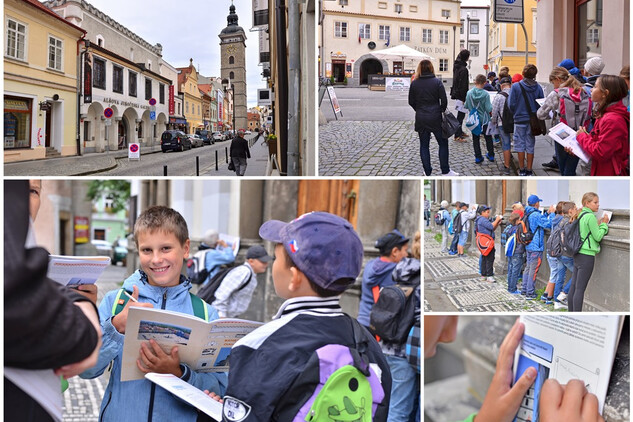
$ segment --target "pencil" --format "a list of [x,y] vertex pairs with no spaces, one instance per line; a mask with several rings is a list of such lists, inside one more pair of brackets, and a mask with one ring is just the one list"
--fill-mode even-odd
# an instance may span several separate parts
[[126,291],[124,289],[124,294],[134,302],[137,302],[138,304],[138,300],[136,299]]

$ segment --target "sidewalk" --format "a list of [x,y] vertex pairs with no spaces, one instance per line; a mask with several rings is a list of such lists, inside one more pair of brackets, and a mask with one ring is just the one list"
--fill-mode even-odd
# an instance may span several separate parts
[[470,251],[462,258],[441,252],[441,244],[434,239],[435,233],[425,228],[424,237],[424,311],[449,312],[459,311],[464,312],[545,312],[554,311],[553,305],[545,305],[538,300],[525,300],[524,296],[510,294],[507,290],[507,275],[495,275],[496,283],[484,282],[478,271],[479,253]]
[[[251,158],[247,160],[247,166],[245,174],[245,177],[250,176],[267,176],[269,151],[266,142],[263,143],[263,138],[261,138],[255,142],[253,140],[249,140],[250,152]],[[236,176],[236,172],[228,170],[228,165],[226,162],[226,154],[221,150],[218,167],[218,171],[215,170],[215,165],[200,170],[200,176]],[[271,175],[276,176],[280,174],[276,171]],[[252,146],[250,142],[254,142]],[[230,144],[225,145],[229,146]]]

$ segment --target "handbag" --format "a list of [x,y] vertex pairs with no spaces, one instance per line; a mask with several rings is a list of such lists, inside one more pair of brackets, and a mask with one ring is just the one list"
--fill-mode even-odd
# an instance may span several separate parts
[[457,118],[449,111],[445,110],[442,116],[442,134],[444,138],[448,138],[452,136],[456,133],[458,128],[459,128],[460,124]]
[[547,134],[545,123],[543,120],[538,119],[535,112],[532,112],[526,93],[522,85],[519,83],[520,88],[529,114],[530,120],[530,125],[531,131],[533,136],[543,135]]
[[483,233],[477,232],[476,235],[476,245],[480,252],[482,256],[488,256],[494,247],[495,246],[494,239],[489,235]]
[[228,166],[228,170],[233,171],[235,171],[235,167],[232,160],[230,160]]

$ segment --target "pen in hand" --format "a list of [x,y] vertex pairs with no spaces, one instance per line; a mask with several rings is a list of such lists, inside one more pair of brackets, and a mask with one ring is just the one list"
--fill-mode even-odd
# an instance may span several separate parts
[[134,302],[138,303],[138,300],[136,299],[126,291],[125,290],[123,291],[126,296]]

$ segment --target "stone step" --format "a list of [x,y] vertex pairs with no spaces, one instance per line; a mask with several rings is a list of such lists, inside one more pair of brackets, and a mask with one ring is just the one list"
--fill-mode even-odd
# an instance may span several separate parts
[[55,148],[51,147],[46,147],[46,158],[50,158],[61,157],[61,155]]

